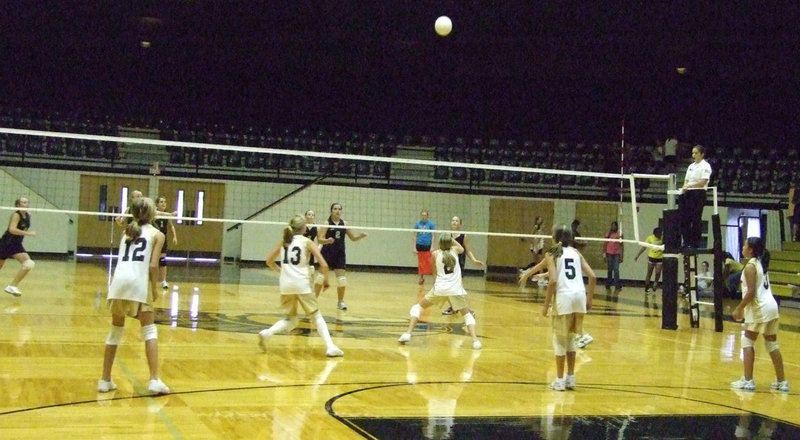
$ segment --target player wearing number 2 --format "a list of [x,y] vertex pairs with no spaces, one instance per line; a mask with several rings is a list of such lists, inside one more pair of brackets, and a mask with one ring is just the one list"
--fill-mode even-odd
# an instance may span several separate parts
[[464,248],[448,233],[441,235],[439,242],[439,249],[434,251],[431,258],[434,278],[434,286],[420,302],[411,307],[409,324],[406,332],[401,335],[397,342],[404,344],[410,341],[412,331],[420,318],[421,312],[436,303],[442,303],[448,300],[454,310],[456,310],[463,316],[466,328],[473,341],[472,346],[475,350],[481,349],[482,345],[475,333],[475,320],[474,315],[468,306],[466,298],[467,293],[464,289],[462,283],[461,270],[458,260],[458,255],[464,252]]
[[157,376],[158,362],[157,329],[154,323],[154,312],[153,303],[158,297],[159,292],[158,283],[159,268],[158,263],[165,236],[151,224],[156,214],[156,206],[151,198],[138,198],[131,203],[132,221],[127,225],[120,244],[117,263],[108,294],[108,300],[112,316],[112,326],[106,340],[102,377],[98,382],[98,392],[107,392],[118,388],[111,378],[111,372],[117,349],[123,335],[126,315],[137,318],[140,322],[150,374],[148,386],[149,391],[156,394],[169,394],[169,389]]
[[[312,255],[318,261],[320,272],[324,278],[324,288],[328,287],[327,278],[328,264],[315,243],[303,235],[307,229],[305,217],[297,215],[291,219],[288,226],[284,228],[282,239],[267,257],[266,264],[272,269],[280,274],[279,280],[281,296],[281,307],[285,313],[285,318],[277,322],[267,329],[259,331],[259,347],[266,353],[266,342],[272,335],[284,331],[291,331],[298,323],[298,308],[302,308],[306,315],[314,321],[318,332],[326,344],[326,356],[331,357],[343,356],[343,352],[333,343],[325,321],[318,308],[316,295],[313,294],[310,283],[309,260]],[[282,251],[284,255],[280,268],[275,261]]]
[[[549,281],[543,306],[543,316],[547,316],[551,305],[553,313],[552,324],[553,343],[557,370],[557,378],[550,386],[553,390],[562,391],[575,388],[575,377],[574,373],[576,350],[575,333],[582,328],[582,321],[585,314],[591,308],[596,282],[596,275],[578,250],[574,248],[574,239],[570,228],[565,225],[560,225],[554,228],[553,241],[557,244],[544,254],[548,270]],[[588,293],[583,281],[584,274],[588,277],[589,282]],[[564,378],[564,369],[565,359],[567,364],[567,374]]]

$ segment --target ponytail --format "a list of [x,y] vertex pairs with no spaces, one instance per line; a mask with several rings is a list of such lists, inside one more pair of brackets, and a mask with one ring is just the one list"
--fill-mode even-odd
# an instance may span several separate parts
[[286,245],[290,244],[293,238],[294,234],[291,227],[290,226],[286,226],[283,230],[283,241]]
[[448,251],[440,250],[442,257],[442,262],[447,272],[451,272],[454,268],[456,264],[457,259],[453,256],[452,252]]
[[135,219],[126,226],[125,233],[129,240],[126,241],[131,241],[135,240],[140,237],[142,230],[140,225],[138,219]]
[[300,234],[303,232],[303,228],[306,226],[306,222],[304,216],[296,215],[291,218],[288,224],[283,230],[283,241],[286,245],[290,244],[294,235]]

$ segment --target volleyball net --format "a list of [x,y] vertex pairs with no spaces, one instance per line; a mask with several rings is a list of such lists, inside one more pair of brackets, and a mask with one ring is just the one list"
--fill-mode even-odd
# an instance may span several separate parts
[[[281,135],[192,133],[146,129],[119,128],[113,135],[7,128],[0,128],[3,188],[0,209],[10,215],[17,197],[28,197],[37,237],[25,240],[26,249],[33,252],[91,254],[115,248],[121,232],[114,219],[124,212],[131,194],[135,189],[152,198],[165,196],[179,243],[168,242],[171,255],[261,262],[280,237],[280,231],[293,215],[315,210],[317,225],[325,225],[332,203],[341,204],[349,229],[369,234],[365,240],[348,245],[348,265],[387,267],[416,267],[416,258],[412,255],[414,227],[424,209],[439,232],[458,227],[470,238],[470,250],[491,268],[519,268],[529,263],[531,241],[549,237],[552,224],[570,224],[577,219],[590,265],[603,265],[600,255],[612,220],[618,222],[626,243],[648,246],[643,240],[657,224],[675,186],[674,175],[651,173],[618,173],[601,171],[614,151],[603,145],[529,143],[515,144],[435,139],[401,140],[371,136],[362,138],[309,134]],[[545,227],[534,234],[533,225],[539,215]]]

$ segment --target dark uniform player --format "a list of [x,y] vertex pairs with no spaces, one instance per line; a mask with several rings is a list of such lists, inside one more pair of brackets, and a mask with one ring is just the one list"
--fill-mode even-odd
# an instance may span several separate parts
[[[35,264],[22,245],[23,240],[25,236],[36,236],[35,232],[29,230],[31,223],[31,219],[30,214],[26,211],[15,211],[11,216],[7,230],[0,239],[0,268],[2,268],[7,258],[13,258],[21,263],[21,267],[15,276],[12,282],[4,290],[8,293],[14,296],[20,296],[22,293],[17,286],[20,281],[34,268]],[[23,197],[16,200],[15,207],[28,208],[29,203],[28,199]]]
[[356,236],[352,231],[345,229],[346,223],[341,217],[342,211],[342,205],[338,203],[332,203],[330,210],[330,214],[327,225],[332,226],[337,226],[337,228],[324,227],[319,229],[319,235],[324,235],[325,238],[318,241],[324,245],[321,251],[322,255],[328,263],[330,269],[334,271],[337,278],[337,292],[338,300],[337,307],[341,310],[348,310],[343,300],[346,286],[346,275],[345,270],[346,262],[345,235],[349,237],[352,241],[357,241],[368,236],[365,232]]

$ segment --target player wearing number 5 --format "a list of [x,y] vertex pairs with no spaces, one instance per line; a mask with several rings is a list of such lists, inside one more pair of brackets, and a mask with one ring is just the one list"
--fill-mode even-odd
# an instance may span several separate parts
[[118,388],[111,378],[111,372],[117,349],[123,335],[126,315],[140,320],[142,337],[144,341],[150,376],[148,387],[149,391],[156,394],[169,394],[169,389],[158,377],[158,358],[157,329],[154,323],[154,312],[153,303],[159,296],[158,278],[159,270],[158,263],[165,236],[151,224],[156,214],[156,206],[151,198],[138,198],[132,202],[130,209],[132,220],[126,227],[120,244],[117,263],[108,294],[108,300],[112,317],[112,326],[106,340],[102,377],[98,382],[98,392],[107,392]]
[[[560,225],[554,228],[553,241],[557,244],[544,254],[548,270],[549,281],[543,306],[543,316],[547,316],[551,305],[553,314],[552,323],[552,331],[557,373],[557,378],[550,386],[553,390],[562,391],[575,388],[575,377],[574,373],[576,349],[575,334],[581,329],[584,315],[591,308],[596,282],[595,274],[584,258],[574,246],[574,239],[570,228],[565,225]],[[588,277],[589,284],[588,291],[584,285],[583,275]],[[565,359],[567,364],[566,379],[564,375]]]
[[[307,229],[305,217],[297,215],[291,219],[288,226],[284,228],[282,239],[267,257],[266,264],[272,269],[280,274],[279,280],[281,297],[281,307],[285,313],[285,318],[275,323],[269,328],[259,332],[259,347],[266,353],[266,341],[275,334],[284,331],[291,331],[298,323],[298,308],[302,308],[308,317],[314,320],[318,333],[326,343],[326,356],[331,357],[343,356],[343,352],[333,343],[325,321],[318,309],[317,298],[312,292],[310,283],[309,260],[312,255],[318,262],[320,272],[325,279],[323,287],[328,288],[327,279],[328,265],[315,243],[303,235]],[[274,261],[280,256],[283,251],[282,263],[280,267]]]

